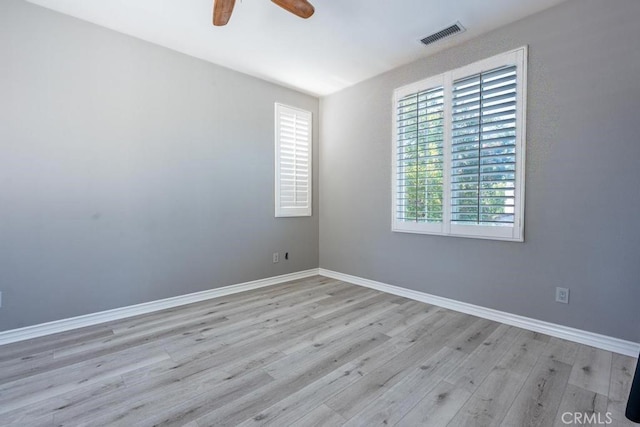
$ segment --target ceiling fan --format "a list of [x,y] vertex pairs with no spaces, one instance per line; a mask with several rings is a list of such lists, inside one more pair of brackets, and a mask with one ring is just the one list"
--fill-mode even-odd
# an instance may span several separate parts
[[[306,0],[272,0],[272,2],[293,14],[305,19],[313,15],[315,8]],[[213,19],[213,25],[218,26],[223,26],[227,24],[231,15],[235,4],[235,0],[214,0]]]

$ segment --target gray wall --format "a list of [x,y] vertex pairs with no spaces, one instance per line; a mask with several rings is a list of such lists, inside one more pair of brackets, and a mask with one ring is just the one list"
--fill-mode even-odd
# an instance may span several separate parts
[[[389,72],[321,100],[320,197],[320,267],[543,320],[640,342],[640,115],[640,2],[636,0],[573,0],[464,44]],[[391,99],[394,88],[524,45],[529,45],[525,243],[517,243],[395,233],[391,233]],[[570,288],[571,300],[568,306],[553,302],[556,285]]]
[[[310,110],[314,115],[317,135],[318,99],[307,96],[17,0],[0,1],[0,289],[3,297],[0,320],[2,330],[318,267],[318,214],[310,218],[274,218],[273,173],[273,104],[277,101]],[[291,260],[272,265],[271,253],[289,251]],[[317,191],[313,206],[317,213]]]

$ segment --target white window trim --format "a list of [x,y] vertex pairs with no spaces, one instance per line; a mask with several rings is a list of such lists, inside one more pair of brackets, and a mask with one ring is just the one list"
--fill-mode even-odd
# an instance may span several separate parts
[[[299,217],[312,216],[313,185],[312,187],[313,177],[313,172],[312,168],[313,160],[313,117],[311,112],[275,102],[274,115],[275,131],[274,135],[275,155],[275,189],[274,193],[275,217]],[[307,205],[303,207],[282,207],[280,203],[281,189],[281,168],[280,119],[281,111],[287,111],[307,117],[309,125],[308,158],[308,196]]]
[[[524,242],[525,177],[527,81],[527,62],[528,52],[527,45],[523,47],[476,62],[402,87],[395,90],[392,101],[392,173],[391,178],[392,192],[391,215],[391,229],[395,232],[440,235],[471,238]],[[516,170],[514,226],[508,227],[451,224],[451,184],[450,180],[451,164],[451,87],[454,80],[500,67],[506,65],[517,65],[516,132]],[[444,128],[443,161],[444,166],[443,175],[443,223],[415,223],[396,220],[397,186],[397,118],[396,109],[398,101],[406,96],[439,85],[444,86],[445,121]]]

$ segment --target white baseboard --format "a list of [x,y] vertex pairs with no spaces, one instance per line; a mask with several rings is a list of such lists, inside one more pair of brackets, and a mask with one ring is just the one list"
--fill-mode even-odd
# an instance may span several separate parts
[[318,274],[328,277],[415,300],[442,307],[456,311],[491,320],[533,331],[621,354],[637,358],[640,351],[640,343],[633,342],[539,320],[513,314],[458,301],[408,289],[321,268]]
[[640,352],[640,344],[612,337],[526,317],[479,306],[404,288],[321,268],[282,275],[170,298],[114,309],[86,315],[0,332],[0,345],[16,342],[130,317],[232,294],[274,285],[294,280],[320,275],[438,306],[460,312],[560,338],[633,357],[637,357]]
[[241,292],[274,285],[290,281],[318,275],[318,269],[307,270],[223,287],[135,305],[50,322],[6,331],[0,333],[0,345],[16,342],[103,323],[183,305]]

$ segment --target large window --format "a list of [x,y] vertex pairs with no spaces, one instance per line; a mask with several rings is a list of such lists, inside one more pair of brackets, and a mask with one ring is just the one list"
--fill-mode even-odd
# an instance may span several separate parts
[[523,47],[398,89],[394,93],[393,194],[393,220],[392,227],[394,231],[506,240],[523,241],[526,80],[527,49]]
[[275,103],[275,217],[312,216],[312,173],[311,169],[312,161],[312,113],[307,111]]

